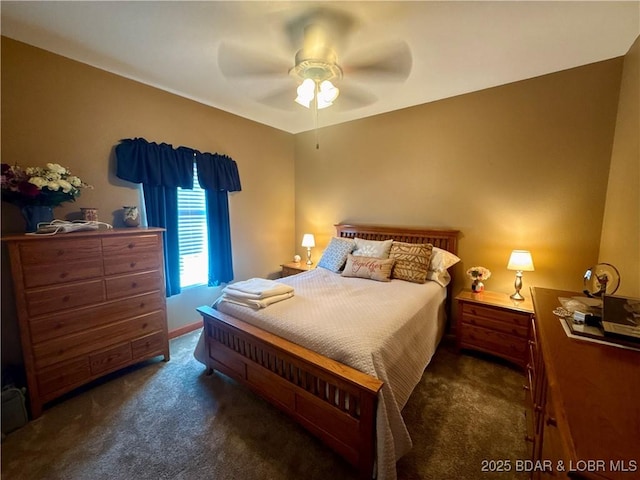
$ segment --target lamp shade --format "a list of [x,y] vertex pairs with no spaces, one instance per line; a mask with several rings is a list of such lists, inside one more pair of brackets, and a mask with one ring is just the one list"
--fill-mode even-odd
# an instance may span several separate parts
[[529,251],[523,250],[513,250],[510,256],[507,268],[508,270],[525,271],[534,271],[534,266],[531,254]]
[[308,233],[303,235],[302,243],[301,246],[306,248],[315,247],[315,242],[314,235],[312,234],[308,234]]

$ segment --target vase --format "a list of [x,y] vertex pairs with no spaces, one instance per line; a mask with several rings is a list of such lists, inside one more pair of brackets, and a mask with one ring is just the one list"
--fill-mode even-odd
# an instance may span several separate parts
[[51,206],[32,205],[21,207],[21,212],[25,220],[27,234],[37,231],[39,223],[49,223],[54,220],[53,210]]
[[476,280],[473,281],[471,287],[473,292],[475,293],[479,293],[483,291],[484,289],[484,285],[482,281],[476,279]]
[[138,227],[140,224],[139,211],[137,206],[124,206],[124,222],[126,226],[131,227]]
[[84,207],[80,209],[82,213],[83,219],[84,221],[97,222],[98,220],[98,210],[97,208],[89,207]]

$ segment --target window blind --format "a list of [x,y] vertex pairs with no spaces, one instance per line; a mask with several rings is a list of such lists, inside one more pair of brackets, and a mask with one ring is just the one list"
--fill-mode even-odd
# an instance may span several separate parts
[[204,284],[208,284],[208,237],[206,219],[206,212],[205,191],[200,187],[197,177],[197,168],[194,164],[194,189],[178,189],[178,224],[180,275],[180,287],[185,287]]

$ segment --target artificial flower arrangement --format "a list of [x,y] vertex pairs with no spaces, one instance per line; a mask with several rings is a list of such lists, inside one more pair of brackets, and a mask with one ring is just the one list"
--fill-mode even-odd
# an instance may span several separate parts
[[491,271],[484,267],[480,266],[470,267],[466,272],[467,276],[473,280],[485,280],[491,277]]
[[20,207],[31,206],[43,206],[56,207],[65,202],[73,202],[79,196],[82,188],[93,188],[92,186],[82,181],[79,177],[72,175],[68,169],[56,163],[47,163],[45,167],[28,167],[24,169],[17,165],[11,166],[2,162],[1,167],[1,186],[2,200],[9,202]]

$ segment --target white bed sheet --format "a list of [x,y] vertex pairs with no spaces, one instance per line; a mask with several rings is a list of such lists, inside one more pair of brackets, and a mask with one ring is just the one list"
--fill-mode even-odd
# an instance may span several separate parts
[[348,278],[321,268],[278,280],[294,287],[294,297],[258,310],[226,302],[216,305],[217,309],[382,380],[384,384],[379,398],[377,416],[377,478],[381,480],[396,480],[396,461],[411,449],[412,443],[401,414],[403,408],[435,351],[443,333],[445,321],[444,304],[446,289],[431,281],[419,284],[398,280],[383,282],[357,278]]

